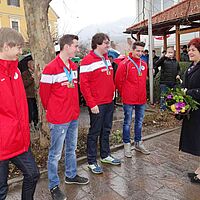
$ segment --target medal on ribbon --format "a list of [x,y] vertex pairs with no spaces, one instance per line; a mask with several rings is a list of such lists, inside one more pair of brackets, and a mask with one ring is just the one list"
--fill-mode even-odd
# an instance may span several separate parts
[[134,65],[137,69],[138,73],[138,76],[142,76],[142,72],[141,59],[140,60],[140,65],[138,66],[134,60],[128,56],[128,58]]
[[67,88],[74,88],[75,86],[73,82],[68,82],[67,86],[69,87]]
[[108,64],[105,58],[103,57],[102,56],[102,61],[103,61],[106,67],[106,71],[107,75],[111,75],[111,72],[110,72]]
[[111,73],[109,69],[105,72],[107,72],[107,75],[111,75]]
[[106,73],[107,75],[111,75],[111,72],[109,68],[108,64],[106,60],[103,56],[101,56],[96,52],[94,50],[94,52],[97,56],[101,58],[104,63],[106,67]]
[[73,75],[72,70],[71,68],[69,72],[66,67],[63,67],[65,73],[68,79],[67,87],[70,88],[74,88],[75,86],[73,82]]

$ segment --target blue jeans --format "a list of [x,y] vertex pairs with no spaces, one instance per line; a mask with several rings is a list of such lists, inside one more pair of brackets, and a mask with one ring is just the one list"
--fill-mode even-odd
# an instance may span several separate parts
[[146,105],[145,104],[139,105],[134,105],[124,104],[123,106],[124,112],[124,116],[123,133],[123,142],[126,143],[130,143],[130,132],[132,120],[132,114],[134,109],[135,109],[135,113],[134,128],[135,137],[134,135],[134,141],[137,142],[141,141],[142,137],[142,126],[144,115]]
[[40,174],[33,156],[29,148],[28,152],[25,152],[19,155],[8,160],[6,160],[0,161],[0,200],[5,200],[7,195],[8,187],[7,181],[9,169],[9,162],[12,162],[16,167],[22,171],[24,177],[23,181],[22,190],[22,195],[21,199],[24,200],[33,200],[34,198],[34,194],[37,182],[39,178]]
[[93,114],[89,109],[90,121],[90,125],[89,132],[87,138],[87,154],[88,164],[95,164],[97,161],[97,146],[98,138],[99,136],[100,146],[100,155],[102,159],[107,157],[110,153],[109,137],[111,128],[112,128],[112,123],[114,107],[114,103],[113,102],[108,104],[99,105],[99,113],[97,114]]
[[48,160],[48,169],[49,189],[51,189],[60,184],[60,180],[58,174],[58,162],[61,158],[64,142],[65,144],[65,176],[69,178],[73,178],[76,176],[77,172],[77,166],[76,155],[75,151],[77,146],[78,128],[78,120],[74,120],[70,122],[65,124],[49,124],[51,138],[51,142],[49,151]]

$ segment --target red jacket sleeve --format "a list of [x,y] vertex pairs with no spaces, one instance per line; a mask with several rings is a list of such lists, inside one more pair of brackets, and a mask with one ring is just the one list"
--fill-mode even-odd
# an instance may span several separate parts
[[41,77],[39,91],[40,96],[42,104],[45,110],[47,110],[48,101],[50,96],[52,83],[53,83],[53,74],[49,71],[48,67],[46,67],[43,72]]
[[90,82],[91,78],[90,79],[91,75],[92,72],[84,72],[82,73],[80,69],[80,86],[81,92],[83,95],[86,101],[87,105],[91,108],[95,107],[97,104],[94,99],[91,92],[91,86]]
[[121,96],[122,93],[122,87],[124,82],[126,78],[126,63],[124,62],[120,62],[117,69],[115,77],[115,81],[116,89],[118,89],[119,92]]

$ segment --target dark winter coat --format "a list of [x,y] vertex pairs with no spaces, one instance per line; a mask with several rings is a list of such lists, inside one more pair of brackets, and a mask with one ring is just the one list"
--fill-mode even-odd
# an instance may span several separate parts
[[185,62],[189,62],[189,56],[187,51],[183,51],[180,56],[180,61]]
[[180,67],[178,62],[175,58],[171,59],[167,57],[164,56],[162,57],[155,63],[156,67],[162,66],[161,67],[160,84],[172,85],[176,83],[176,77],[179,73],[180,71]]
[[35,92],[36,94],[35,87],[34,79],[31,74],[31,73],[28,69],[22,73],[22,77],[26,93],[27,98],[34,98],[36,97]]
[[154,76],[155,77],[158,72],[159,72],[158,67],[157,68],[155,64],[159,59],[159,57],[155,55],[153,58],[153,67],[155,71]]
[[[200,106],[199,109],[194,111],[192,111],[191,110],[189,119],[186,117],[184,117],[182,125],[181,135],[180,139],[179,150],[188,153],[195,155],[200,156]],[[195,67],[191,67],[193,66],[191,63],[190,67],[187,70],[185,74],[185,79],[183,84],[184,88],[187,88],[187,94],[193,97],[193,99],[199,102],[200,104],[200,61]]]

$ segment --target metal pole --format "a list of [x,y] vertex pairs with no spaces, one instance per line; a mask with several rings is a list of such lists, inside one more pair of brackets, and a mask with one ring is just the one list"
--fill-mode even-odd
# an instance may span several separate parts
[[149,17],[148,18],[148,28],[149,44],[149,67],[148,65],[149,69],[149,81],[150,89],[149,87],[150,91],[150,102],[151,104],[155,103],[153,101],[153,59],[152,55],[153,45],[152,28],[152,8],[153,0],[147,0],[149,5],[148,6],[149,9],[148,10]]

